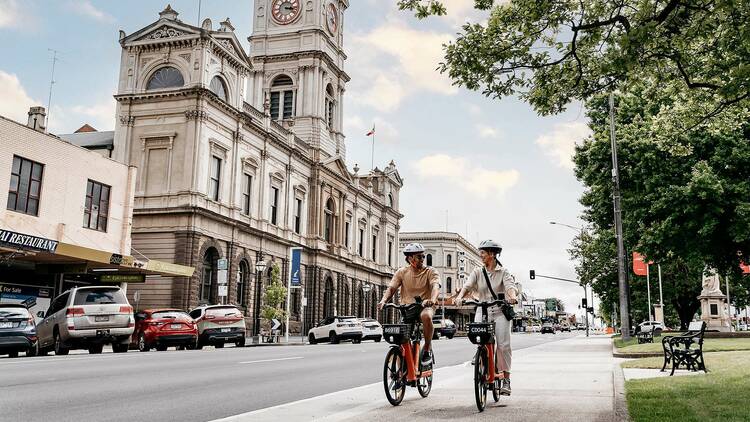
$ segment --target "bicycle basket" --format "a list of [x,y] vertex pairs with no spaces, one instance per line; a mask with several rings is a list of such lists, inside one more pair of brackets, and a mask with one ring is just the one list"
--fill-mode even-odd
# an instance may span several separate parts
[[473,344],[485,344],[490,343],[495,333],[495,327],[493,323],[469,323],[468,326],[467,336]]
[[384,324],[383,327],[383,337],[388,343],[397,345],[404,344],[408,342],[408,326],[405,324]]

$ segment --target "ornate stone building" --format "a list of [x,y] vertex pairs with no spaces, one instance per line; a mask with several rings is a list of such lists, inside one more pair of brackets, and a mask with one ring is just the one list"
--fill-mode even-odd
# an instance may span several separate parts
[[[170,6],[162,11],[157,21],[129,35],[120,32],[122,51],[117,102],[118,125],[115,132],[113,158],[138,167],[132,240],[134,253],[196,267],[194,277],[152,279],[140,289],[143,306],[173,306],[184,309],[219,300],[217,273],[218,259],[228,259],[228,302],[240,305],[247,316],[248,327],[257,334],[263,287],[268,284],[272,265],[280,266],[283,283],[287,283],[289,247],[303,246],[302,289],[293,289],[291,309],[293,331],[303,322],[305,329],[329,314],[375,315],[375,305],[398,263],[399,191],[404,184],[394,164],[363,174],[346,169],[342,115],[345,86],[350,77],[344,72],[343,22],[348,0],[316,0],[302,1],[254,0],[250,55],[245,52],[229,19],[216,25],[208,18],[198,27],[184,23]],[[255,274],[258,260],[268,264],[262,274]]]

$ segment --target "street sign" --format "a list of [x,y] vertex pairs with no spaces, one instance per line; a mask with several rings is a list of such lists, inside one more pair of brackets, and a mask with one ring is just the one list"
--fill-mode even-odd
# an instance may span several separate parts
[[141,274],[104,274],[100,276],[99,281],[102,283],[145,283],[145,275]]
[[220,270],[227,270],[228,268],[228,261],[226,258],[222,258],[217,260],[217,269]]
[[217,283],[220,285],[226,285],[227,283],[227,275],[228,271],[226,270],[218,270],[217,273]]
[[274,324],[271,328],[271,330],[276,330],[281,326],[281,322],[278,320],[274,318],[272,320]]
[[229,296],[228,295],[228,286],[226,285],[219,285],[218,288],[218,296],[223,297]]

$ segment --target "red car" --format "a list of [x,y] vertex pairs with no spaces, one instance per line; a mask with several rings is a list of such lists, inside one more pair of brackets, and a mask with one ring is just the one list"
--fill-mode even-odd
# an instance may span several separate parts
[[170,346],[174,346],[180,349],[191,348],[197,344],[198,330],[195,322],[186,312],[176,309],[153,309],[139,312],[135,314],[135,327],[132,340],[141,352],[146,352],[153,348],[163,352]]

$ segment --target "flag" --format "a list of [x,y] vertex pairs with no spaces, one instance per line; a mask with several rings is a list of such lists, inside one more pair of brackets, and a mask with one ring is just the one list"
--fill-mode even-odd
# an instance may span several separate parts
[[375,127],[374,124],[372,130],[367,133],[366,136],[370,136],[375,135]]
[[743,262],[740,266],[744,274],[750,274],[750,265],[746,264]]
[[[636,275],[643,276],[647,276],[647,265],[645,262],[645,257],[637,252],[633,252],[633,271]],[[653,261],[649,261],[648,264],[649,265],[653,264]]]

